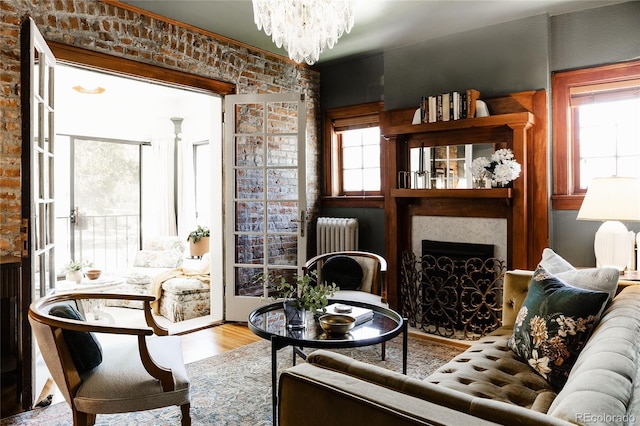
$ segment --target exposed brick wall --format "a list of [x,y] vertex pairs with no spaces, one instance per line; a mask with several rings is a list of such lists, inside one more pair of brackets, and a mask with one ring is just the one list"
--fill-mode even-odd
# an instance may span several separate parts
[[24,16],[31,16],[46,40],[58,42],[237,84],[237,93],[275,93],[297,91],[305,93],[307,104],[307,208],[315,208],[319,192],[318,185],[319,73],[307,67],[294,64],[283,58],[239,45],[160,20],[94,0],[0,0],[0,247],[0,254],[19,254],[21,210],[20,163],[21,152],[20,75],[20,55],[19,36],[20,24]]

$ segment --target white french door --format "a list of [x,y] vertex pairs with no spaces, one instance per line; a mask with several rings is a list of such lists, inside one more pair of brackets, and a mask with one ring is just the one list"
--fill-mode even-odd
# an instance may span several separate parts
[[53,180],[54,168],[54,71],[56,60],[32,19],[23,20],[21,31],[21,57],[22,147],[22,231],[23,244],[22,257],[22,278],[20,300],[21,311],[20,316],[19,333],[22,350],[21,368],[23,377],[21,381],[23,408],[29,408],[47,377],[35,377],[35,351],[27,317],[27,311],[30,303],[52,291],[55,287],[56,276],[55,265],[54,223],[55,219]]
[[304,96],[299,93],[252,95],[225,96],[225,152],[224,156],[225,192],[225,283],[226,319],[233,321],[247,321],[248,314],[269,298],[266,282],[261,277],[286,277],[291,280],[294,275],[301,273],[301,267],[306,260],[306,190],[305,157],[306,110]]

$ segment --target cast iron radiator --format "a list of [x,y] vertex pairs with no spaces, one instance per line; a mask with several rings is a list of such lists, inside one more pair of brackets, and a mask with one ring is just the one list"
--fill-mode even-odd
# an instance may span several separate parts
[[451,257],[426,254],[419,258],[412,252],[405,251],[402,255],[401,276],[401,288],[402,314],[409,319],[409,324],[428,333],[450,338],[469,340],[475,340],[498,328],[501,324],[503,279],[506,268],[505,262],[493,257],[484,258],[472,257],[464,259],[455,259]]

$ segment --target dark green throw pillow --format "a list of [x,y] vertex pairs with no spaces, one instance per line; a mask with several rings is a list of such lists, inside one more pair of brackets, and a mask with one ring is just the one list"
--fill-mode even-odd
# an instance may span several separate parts
[[363,277],[363,270],[359,263],[351,257],[342,255],[337,255],[329,258],[324,264],[322,268],[322,278],[325,283],[330,284],[334,283],[342,290],[359,290],[361,286]]
[[[102,348],[94,333],[69,330],[63,330],[63,335],[73,361],[78,373],[82,374],[98,366],[102,361]],[[52,307],[49,311],[50,315],[62,318],[83,321],[86,319],[76,309],[69,304],[60,304]]]
[[609,296],[605,292],[586,290],[570,286],[540,267],[534,273],[527,296],[516,318],[513,334],[508,341],[510,348],[559,391],[566,382],[571,369],[598,321]]

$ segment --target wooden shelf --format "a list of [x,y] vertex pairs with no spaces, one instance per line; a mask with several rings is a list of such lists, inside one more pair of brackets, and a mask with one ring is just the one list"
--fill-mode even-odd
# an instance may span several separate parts
[[401,198],[461,198],[504,199],[512,199],[512,188],[492,188],[490,189],[391,189],[391,193],[392,197]]
[[422,133],[426,133],[442,131],[492,127],[509,126],[519,125],[529,127],[535,123],[535,119],[533,114],[529,112],[517,112],[477,118],[446,121],[418,124],[414,125],[410,124],[383,126],[382,131],[384,136]]

